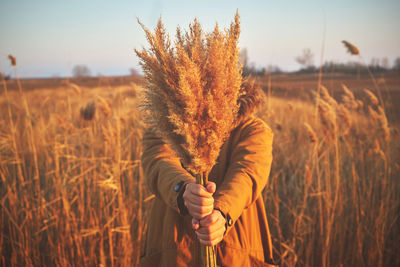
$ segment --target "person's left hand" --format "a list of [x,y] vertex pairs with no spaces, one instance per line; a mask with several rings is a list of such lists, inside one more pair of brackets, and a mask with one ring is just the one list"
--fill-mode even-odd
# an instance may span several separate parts
[[213,212],[205,217],[199,221],[195,219],[192,219],[193,230],[194,229],[201,244],[208,246],[213,246],[217,244],[222,241],[226,229],[225,225],[226,221],[224,217],[222,216],[221,212],[217,210],[213,210]]

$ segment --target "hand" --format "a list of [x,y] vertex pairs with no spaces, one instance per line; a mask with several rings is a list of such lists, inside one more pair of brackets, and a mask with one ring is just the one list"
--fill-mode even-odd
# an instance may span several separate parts
[[195,219],[199,220],[210,214],[213,210],[213,206],[214,200],[212,195],[215,191],[216,187],[215,183],[209,182],[206,187],[195,183],[191,183],[187,184],[183,196],[184,204],[188,210],[189,214]]
[[199,221],[193,218],[192,221],[193,227],[196,231],[197,236],[201,244],[208,246],[213,246],[217,244],[222,241],[226,229],[225,225],[226,221],[221,212],[217,210],[213,210],[213,212],[209,215]]

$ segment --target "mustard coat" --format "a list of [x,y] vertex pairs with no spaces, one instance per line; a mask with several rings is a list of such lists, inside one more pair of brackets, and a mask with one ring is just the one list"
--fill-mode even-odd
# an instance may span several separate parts
[[[217,245],[217,262],[219,266],[272,266],[272,250],[271,239],[263,199],[261,193],[267,183],[272,159],[272,148],[273,134],[269,127],[261,120],[252,116],[245,120],[231,132],[230,137],[223,146],[216,164],[210,173],[209,180],[216,183],[216,191],[214,195],[214,207],[220,210],[226,215],[227,229],[222,242]],[[146,242],[140,266],[199,266],[200,262],[199,253],[199,243],[192,228],[190,215],[181,215],[177,202],[178,193],[173,188],[181,182],[187,183],[196,181],[182,166],[179,159],[165,142],[153,133],[149,131],[144,134],[143,143],[142,166],[146,184],[150,191],[156,195],[149,218]]]

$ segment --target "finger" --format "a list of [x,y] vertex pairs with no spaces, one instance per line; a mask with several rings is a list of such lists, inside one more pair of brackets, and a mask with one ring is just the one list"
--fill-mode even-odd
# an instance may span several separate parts
[[210,214],[213,212],[213,205],[198,205],[189,201],[185,202],[186,207],[187,205],[188,210],[197,213],[202,214],[205,216],[209,215]]
[[[217,231],[222,228],[225,232],[225,221],[222,219],[217,218],[215,222],[208,225],[202,225],[201,220],[200,221],[200,228],[196,231],[199,232],[201,234],[208,234]],[[208,217],[210,217],[209,215]]]
[[208,215],[201,219],[199,223],[200,223],[201,226],[205,226],[207,227],[214,224],[218,221],[218,216],[214,213],[212,213]]
[[208,182],[206,186],[207,191],[212,194],[215,192],[216,188],[216,184],[213,182]]
[[211,241],[217,239],[223,235],[225,231],[224,227],[220,227],[218,228],[213,230],[213,231],[206,233],[201,233],[200,229],[196,231],[196,235],[197,235],[199,239],[201,239],[205,241]]
[[208,197],[212,196],[205,188],[205,187],[199,184],[192,184],[194,183],[187,185],[187,190],[188,188],[189,192],[195,195],[201,196],[204,197]]
[[225,224],[225,219],[222,215],[218,210],[213,210],[213,212],[209,215],[205,217],[200,221],[200,225],[203,226],[208,226],[214,224],[219,220],[221,224]]
[[[199,221],[206,216],[208,215],[204,215],[199,213],[194,212],[190,213],[189,211],[189,214],[194,218]],[[201,227],[200,223],[199,226],[200,227]]]
[[[190,215],[200,221],[206,217],[211,214],[212,206],[210,209],[204,208],[199,209],[197,208],[190,208],[190,206],[189,205],[188,211]],[[199,224],[201,225],[200,222]]]
[[186,184],[186,186],[184,188],[183,196],[188,195],[188,192],[190,192],[190,188],[194,185],[195,185],[197,184],[193,182],[191,183]]
[[202,234],[198,231],[196,231],[197,236],[200,240],[207,241],[212,241],[217,239],[221,237],[224,233],[223,229],[221,228],[214,232],[206,234]]
[[223,234],[220,238],[216,239],[215,240],[211,242],[211,246],[214,246],[221,242],[223,239]]
[[190,202],[197,205],[206,206],[213,205],[214,201],[214,199],[212,196],[208,197],[201,197],[197,195],[191,194],[186,195],[188,196],[184,196],[184,200],[188,202]]
[[223,236],[224,236],[225,230],[222,228],[216,231],[209,234],[202,234],[198,232],[200,231],[196,231],[197,238],[200,240],[198,241],[209,242],[214,244],[222,240]]
[[187,203],[185,204],[188,210],[190,215],[195,218],[199,220],[202,219],[212,213],[213,207],[214,206],[201,206],[195,205],[191,203]]

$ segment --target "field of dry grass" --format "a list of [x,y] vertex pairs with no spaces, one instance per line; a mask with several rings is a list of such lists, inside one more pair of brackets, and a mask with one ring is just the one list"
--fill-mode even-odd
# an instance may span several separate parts
[[[78,81],[65,82],[23,81],[20,91],[15,81],[2,82],[0,100],[0,266],[85,266],[89,265],[118,266],[136,265],[146,229],[146,216],[153,199],[143,184],[140,167],[141,137],[144,128],[137,106],[141,89],[140,80],[115,79],[111,82],[106,79],[85,84]],[[384,77],[380,82],[385,102],[379,104],[364,88],[375,92],[375,88],[367,78],[357,82],[355,77],[337,77],[322,82],[327,88],[317,100],[312,93],[317,87],[316,77],[292,76],[272,76],[270,87],[267,79],[261,81],[268,97],[259,115],[274,131],[274,159],[268,186],[264,192],[276,259],[284,266],[400,266],[400,220],[400,187],[399,178],[400,166],[399,109],[395,101],[400,83],[397,77]],[[341,83],[347,84],[350,92],[345,93]]]

